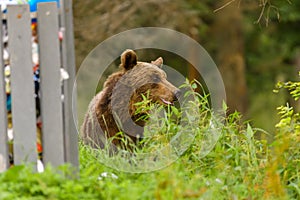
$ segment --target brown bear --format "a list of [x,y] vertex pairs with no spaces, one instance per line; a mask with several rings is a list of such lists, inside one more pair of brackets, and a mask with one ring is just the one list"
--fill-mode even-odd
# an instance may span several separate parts
[[91,101],[82,126],[81,135],[84,143],[96,148],[104,148],[107,140],[113,136],[112,142],[114,145],[125,148],[127,147],[123,143],[122,137],[114,137],[117,134],[121,132],[130,138],[134,142],[136,142],[143,137],[143,128],[146,122],[143,120],[138,120],[146,113],[136,113],[136,105],[143,100],[143,95],[148,97],[151,102],[163,105],[170,104],[177,100],[180,90],[166,80],[167,77],[165,72],[161,68],[163,64],[163,59],[160,57],[151,63],[143,62],[138,62],[136,53],[132,50],[126,50],[121,55],[121,59],[120,70],[110,75],[103,85],[103,90],[96,95]]

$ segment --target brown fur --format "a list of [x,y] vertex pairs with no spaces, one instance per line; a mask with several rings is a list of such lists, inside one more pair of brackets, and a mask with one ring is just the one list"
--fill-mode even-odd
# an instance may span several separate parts
[[[143,127],[146,123],[143,121],[136,121],[141,116],[135,114],[136,108],[135,103],[142,101],[142,94],[146,96],[149,92],[149,99],[155,103],[163,104],[167,101],[172,102],[176,100],[176,95],[179,90],[169,82],[166,80],[166,74],[161,68],[163,61],[161,57],[151,63],[141,62],[137,62],[137,57],[135,52],[131,50],[127,50],[122,53],[121,58],[120,70],[110,75],[104,84],[103,90],[94,97],[90,104],[82,126],[82,130],[81,132],[83,140],[86,144],[99,148],[103,148],[106,139],[114,136],[121,131],[131,138],[135,143],[143,134]],[[113,142],[115,145],[124,147],[124,145],[120,139],[114,139]]]

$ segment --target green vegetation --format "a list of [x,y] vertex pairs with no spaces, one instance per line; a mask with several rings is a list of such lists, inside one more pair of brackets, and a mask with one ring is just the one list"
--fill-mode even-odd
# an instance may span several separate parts
[[[70,166],[62,166],[57,169],[47,166],[44,173],[32,173],[32,167],[15,166],[0,175],[0,199],[31,199],[152,199],[281,199],[300,199],[300,114],[296,112],[288,105],[278,107],[280,120],[276,126],[276,135],[273,142],[268,144],[266,140],[255,138],[258,133],[262,139],[268,137],[268,133],[252,127],[249,123],[243,123],[240,114],[236,112],[222,119],[223,124],[220,136],[213,149],[204,157],[202,143],[198,141],[204,135],[197,135],[187,150],[173,163],[162,169],[146,173],[130,173],[119,171],[102,164],[106,160],[101,160],[99,152],[80,144],[80,172],[78,178]],[[286,88],[295,100],[299,99],[300,92],[299,82],[278,83],[277,90]],[[195,101],[202,104],[200,108],[206,110],[207,102],[198,96]],[[115,162],[124,162],[124,154],[116,154]],[[199,126],[199,130],[206,130],[209,125],[203,121]],[[135,165],[134,161],[138,161],[138,157],[132,156],[127,165]],[[143,151],[151,150],[153,146],[146,146]],[[211,118],[212,114],[206,114],[207,118]],[[159,141],[153,145],[162,145]],[[179,111],[173,110],[173,114]],[[204,132],[198,130],[199,134]],[[159,158],[156,162],[160,162]]]

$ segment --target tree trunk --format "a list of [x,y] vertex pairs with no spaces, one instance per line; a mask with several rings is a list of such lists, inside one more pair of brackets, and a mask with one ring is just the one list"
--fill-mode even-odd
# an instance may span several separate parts
[[[242,21],[243,17],[241,8],[235,3],[233,3],[228,6],[218,11],[212,26],[212,35],[213,37],[211,41],[215,42],[216,50],[216,63],[220,71],[223,78],[226,90],[227,98],[227,103],[229,108],[229,112],[232,112],[236,110],[242,113],[245,113],[247,109],[248,98],[247,97],[247,89],[245,73],[244,45],[244,37],[243,32]],[[223,5],[227,2],[225,0],[222,5]]]

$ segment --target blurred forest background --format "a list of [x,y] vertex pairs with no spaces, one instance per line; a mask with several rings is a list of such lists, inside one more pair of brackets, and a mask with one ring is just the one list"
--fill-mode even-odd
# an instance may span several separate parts
[[[173,29],[183,33],[198,41],[208,52],[219,68],[225,84],[227,96],[227,103],[231,112],[238,111],[256,127],[265,129],[270,132],[274,132],[274,124],[278,121],[276,107],[287,101],[299,110],[300,106],[295,104],[291,99],[287,99],[288,95],[283,93],[275,94],[273,90],[278,81],[297,80],[297,73],[300,69],[300,0],[219,0],[215,1],[207,0],[145,0],[141,1],[127,0],[86,0],[82,1],[76,0],[74,4],[74,17],[76,62],[78,68],[90,51],[107,38],[123,31],[140,27],[161,27]],[[183,70],[188,79],[200,78],[192,66],[186,64]],[[155,55],[164,57],[165,63],[170,66],[182,65],[182,61],[173,58],[167,55]],[[148,61],[151,59],[144,58],[140,60]]]

